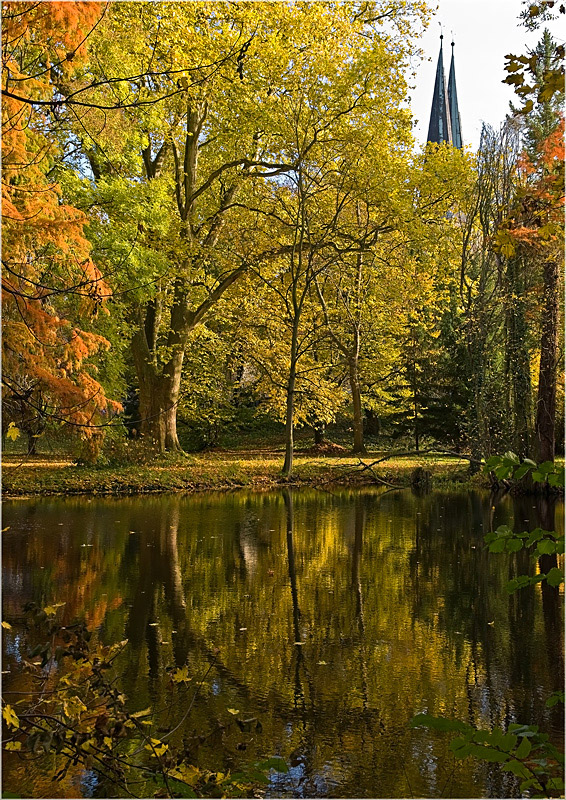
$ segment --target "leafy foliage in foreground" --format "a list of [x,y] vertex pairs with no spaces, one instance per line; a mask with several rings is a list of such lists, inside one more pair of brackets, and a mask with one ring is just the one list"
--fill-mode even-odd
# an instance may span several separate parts
[[498,480],[512,479],[516,481],[523,480],[530,472],[533,483],[545,483],[552,488],[563,488],[565,481],[565,468],[550,461],[546,461],[538,465],[533,460],[526,458],[521,462],[520,458],[514,453],[510,451],[501,456],[496,455],[487,459],[484,468],[484,472],[493,472]]
[[[545,555],[564,554],[564,536],[554,531],[547,531],[537,528],[530,532],[514,533],[506,524],[498,527],[496,531],[488,533],[484,538],[490,552],[494,553],[507,552],[517,552],[524,548],[529,549],[533,558],[537,559]],[[522,575],[510,581],[507,585],[507,589],[510,593],[520,588],[546,580],[549,585],[555,587],[560,585],[564,580],[563,570],[557,567],[553,567],[546,573],[542,572],[533,576]]]
[[[422,713],[414,716],[410,723],[412,727],[424,727],[445,732],[456,732],[461,735],[451,741],[450,746],[456,758],[474,757],[487,762],[500,763],[503,770],[510,772],[521,779],[520,790],[534,797],[561,797],[564,791],[564,754],[551,743],[547,734],[539,733],[538,725],[509,724],[507,731],[497,727],[490,731],[476,728],[460,721]],[[484,536],[486,545],[490,553],[514,553],[527,548],[534,559],[564,554],[564,535],[539,528],[518,533],[503,525]],[[527,458],[522,463],[516,454],[509,452],[502,456],[494,456],[485,463],[484,471],[493,471],[498,479],[513,477],[519,481],[531,472],[534,483],[546,482],[551,486],[562,486],[564,481],[564,468],[548,462],[539,465]],[[551,587],[557,587],[565,581],[562,568],[554,566],[547,573],[542,570],[534,576],[521,575],[507,583],[507,590],[510,594],[518,589],[544,581]],[[564,691],[556,691],[547,699],[546,706],[550,708],[564,700]]]
[[516,724],[510,724],[506,732],[498,727],[490,731],[479,729],[457,720],[452,720],[423,713],[415,715],[411,721],[411,727],[423,727],[444,732],[455,732],[460,734],[450,742],[450,747],[456,758],[475,757],[491,763],[500,763],[502,769],[515,775],[521,779],[520,792],[534,792],[533,797],[562,797],[564,786],[563,776],[564,754],[550,743],[548,735],[540,733],[537,726]]
[[[223,773],[202,769],[188,762],[186,748],[175,744],[174,735],[189,716],[205,676],[193,680],[187,667],[170,671],[171,681],[178,691],[178,708],[187,710],[165,733],[151,708],[131,713],[127,707],[127,699],[116,684],[113,662],[128,644],[126,640],[107,646],[95,643],[83,622],[63,627],[56,619],[61,603],[42,608],[30,603],[26,608],[31,624],[42,633],[42,642],[33,649],[23,665],[38,689],[11,704],[2,701],[3,739],[4,749],[31,760],[49,754],[54,755],[52,781],[60,782],[77,766],[95,770],[103,780],[130,796],[181,797],[248,797],[269,780],[268,771],[286,772],[288,768],[283,758],[274,757],[249,765],[237,773]],[[255,731],[262,731],[259,720],[240,720],[236,710],[230,709],[237,718],[226,720],[225,728],[234,723],[241,727],[255,722]],[[132,794],[132,785],[143,787],[139,795]]]

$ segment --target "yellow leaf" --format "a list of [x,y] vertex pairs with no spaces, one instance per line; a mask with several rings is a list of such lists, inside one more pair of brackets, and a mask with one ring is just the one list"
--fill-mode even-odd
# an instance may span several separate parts
[[145,745],[145,749],[150,751],[158,757],[164,754],[168,749],[169,745],[160,741],[159,739],[151,738],[151,744]]
[[12,741],[14,742],[9,742],[5,744],[5,749],[8,751],[20,751],[22,746],[21,742],[17,741]]
[[3,621],[1,622],[2,628],[9,630],[12,628],[11,624],[5,621]]
[[240,712],[239,711],[238,709],[231,708],[227,708],[227,710],[230,714],[235,715],[236,715]]
[[145,709],[131,714],[130,716],[135,719],[151,714],[151,708],[149,707]]
[[171,771],[172,776],[181,780],[191,786],[197,783],[202,774],[200,770],[191,764],[182,764]]
[[112,746],[112,738],[110,737],[104,737],[103,742],[108,748],[111,748]]
[[14,441],[18,439],[20,435],[20,429],[16,426],[14,422],[10,422],[8,429],[6,432],[6,438],[12,441]]
[[20,728],[19,720],[16,714],[10,705],[6,704],[2,710],[2,715],[8,727]]
[[65,605],[65,604],[66,603],[63,602],[59,603],[55,603],[46,607],[43,608],[43,610],[47,616],[54,616],[56,613],[57,609]]
[[174,683],[178,683],[192,680],[188,673],[188,666],[185,665],[184,667],[176,669],[172,674],[171,677]]

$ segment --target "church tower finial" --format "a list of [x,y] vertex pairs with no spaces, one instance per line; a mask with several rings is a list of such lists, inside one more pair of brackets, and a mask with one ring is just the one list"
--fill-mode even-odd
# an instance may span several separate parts
[[454,147],[462,149],[463,145],[461,130],[461,122],[458,104],[456,85],[454,51],[454,41],[451,42],[452,50],[452,55],[449,76],[447,93],[451,123],[452,135],[452,140]]
[[443,49],[442,42],[444,37],[441,32],[440,39],[440,50],[438,58],[433,98],[428,132],[427,141],[434,142],[439,144],[444,142],[453,143],[452,136],[452,127],[450,115],[450,107],[447,94],[443,60]]

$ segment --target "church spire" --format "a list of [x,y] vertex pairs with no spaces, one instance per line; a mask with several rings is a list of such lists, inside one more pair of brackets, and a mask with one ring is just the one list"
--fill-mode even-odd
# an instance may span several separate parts
[[452,49],[452,53],[447,92],[450,117],[451,122],[452,140],[454,147],[461,149],[463,145],[461,131],[461,122],[458,104],[456,85],[454,53],[454,42],[452,41],[451,45]]
[[452,127],[450,115],[450,107],[447,94],[443,60],[443,49],[442,45],[443,35],[440,35],[440,50],[437,65],[436,75],[429,127],[427,141],[434,142],[439,144],[444,142],[453,143],[452,132]]

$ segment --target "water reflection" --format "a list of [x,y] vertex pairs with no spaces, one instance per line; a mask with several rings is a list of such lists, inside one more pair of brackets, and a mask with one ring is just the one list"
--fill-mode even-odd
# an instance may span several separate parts
[[[488,555],[483,547],[483,533],[504,522],[529,530],[555,514],[555,508],[534,508],[530,498],[494,502],[481,492],[424,494],[369,490],[337,493],[294,492],[84,501],[79,499],[6,503],[3,553],[4,615],[14,626],[6,638],[7,691],[24,686],[15,664],[26,641],[20,611],[28,599],[44,605],[63,600],[66,621],[82,616],[107,641],[130,640],[120,665],[122,686],[133,709],[164,708],[163,725],[185,713],[168,677],[168,667],[187,665],[195,680],[207,674],[189,718],[180,731],[194,763],[216,770],[234,770],[245,761],[280,753],[292,767],[288,775],[274,777],[271,796],[398,797],[515,797],[515,779],[498,771],[451,760],[447,738],[407,727],[408,720],[417,711],[453,715],[481,726],[531,721],[561,737],[560,706],[545,710],[544,699],[563,682],[563,640],[560,595],[535,586],[510,596],[503,587],[510,578],[534,568],[521,552],[511,557]],[[53,794],[38,765],[24,772],[15,756],[7,760],[4,788],[27,786],[29,795]],[[228,708],[259,719],[262,729],[240,730]],[[83,781],[81,793],[111,797],[109,788]],[[71,785],[59,787],[62,796],[73,796]]]

